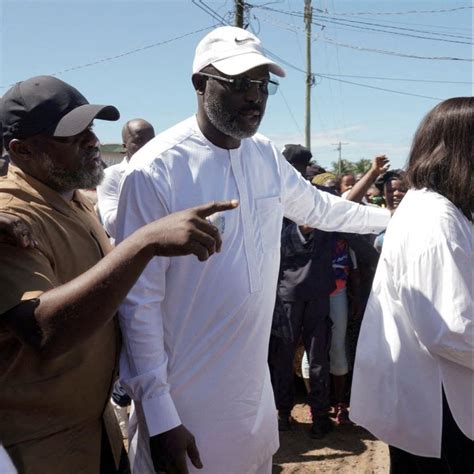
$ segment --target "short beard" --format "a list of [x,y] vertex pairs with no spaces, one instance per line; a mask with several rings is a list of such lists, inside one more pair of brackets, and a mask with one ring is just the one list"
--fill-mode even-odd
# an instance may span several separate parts
[[104,177],[104,170],[103,166],[91,169],[86,169],[83,160],[78,170],[74,171],[65,170],[62,168],[57,166],[46,153],[43,153],[42,159],[47,173],[49,186],[59,192],[69,192],[78,189],[95,189],[102,181]]
[[239,140],[251,137],[257,132],[260,122],[254,127],[245,127],[239,124],[236,118],[232,116],[232,115],[215,96],[208,94],[206,99],[204,101],[204,110],[209,120],[216,129],[225,135]]

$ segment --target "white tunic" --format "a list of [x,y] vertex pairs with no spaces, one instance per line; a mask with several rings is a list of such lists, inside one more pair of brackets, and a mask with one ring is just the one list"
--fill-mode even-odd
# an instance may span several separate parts
[[121,180],[128,164],[127,160],[125,157],[120,163],[107,167],[104,172],[105,176],[102,182],[97,188],[97,204],[101,220],[106,231],[112,239],[115,239],[116,233],[116,216],[118,204],[120,186]]
[[427,190],[410,190],[399,206],[387,230],[381,255],[363,322],[358,343],[351,396],[351,419],[391,445],[420,456],[440,457],[442,421],[442,385],[455,421],[464,434],[473,440],[474,434],[473,406],[474,376],[473,277],[474,259],[473,226],[465,216],[443,196]]
[[2,444],[0,444],[0,473],[3,474],[16,474],[17,472],[12,462]]
[[[153,259],[127,297],[120,310],[124,341],[120,379],[136,399],[141,430],[154,435],[183,424],[195,435],[206,473],[225,474],[254,472],[258,466],[267,461],[278,448],[276,413],[267,364],[268,345],[280,258],[280,234],[283,216],[321,229],[370,232],[379,231],[387,225],[390,213],[381,209],[372,210],[318,191],[289,165],[268,139],[260,135],[242,141],[238,149],[229,150],[216,147],[203,136],[194,116],[156,137],[134,155],[122,183],[117,220],[117,237],[119,241],[144,224],[173,212],[215,200],[238,198],[240,207],[222,214],[223,250],[205,262],[199,262],[195,256]],[[145,436],[138,440],[135,473],[153,472],[147,459],[148,442]]]

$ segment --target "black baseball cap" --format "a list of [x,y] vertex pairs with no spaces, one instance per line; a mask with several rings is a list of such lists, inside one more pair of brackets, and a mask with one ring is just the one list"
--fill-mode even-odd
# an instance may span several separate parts
[[118,109],[111,105],[100,105],[90,104],[87,100],[77,89],[55,77],[49,76],[37,76],[18,83],[8,90],[0,100],[0,121],[3,125],[3,133],[4,143],[7,148],[12,138],[25,138],[38,134],[56,137],[68,137],[76,135],[85,130],[94,119],[114,121],[118,120],[120,116]]
[[308,164],[312,157],[312,154],[309,149],[301,145],[293,144],[287,144],[284,148],[283,152],[282,152],[284,156],[289,163],[293,165],[308,165]]

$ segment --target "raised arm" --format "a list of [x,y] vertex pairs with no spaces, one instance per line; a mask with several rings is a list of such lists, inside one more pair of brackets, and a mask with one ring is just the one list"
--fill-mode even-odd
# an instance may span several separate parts
[[353,186],[346,198],[347,200],[360,203],[370,187],[374,183],[378,176],[379,176],[387,171],[390,165],[388,158],[384,155],[379,155],[373,159],[371,167],[367,173]]

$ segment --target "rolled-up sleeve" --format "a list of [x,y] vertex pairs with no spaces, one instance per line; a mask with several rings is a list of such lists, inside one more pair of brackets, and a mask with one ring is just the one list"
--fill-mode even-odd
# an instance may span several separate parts
[[[167,431],[181,424],[180,419],[170,394],[169,385],[167,381],[167,356],[164,346],[163,322],[164,314],[162,305],[166,291],[166,272],[169,265],[169,258],[155,257],[150,262],[127,296],[120,308],[120,321],[124,342],[124,346],[121,359],[120,380],[135,401],[141,404],[144,412],[148,430],[151,436]],[[169,196],[165,169],[160,171],[159,166],[152,173],[139,170],[131,170],[125,177],[122,183],[117,216],[117,242],[121,241],[137,229],[144,225],[169,214],[167,203]]]

